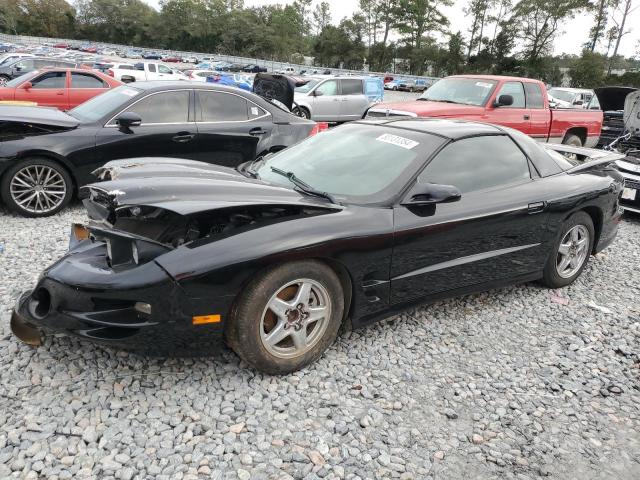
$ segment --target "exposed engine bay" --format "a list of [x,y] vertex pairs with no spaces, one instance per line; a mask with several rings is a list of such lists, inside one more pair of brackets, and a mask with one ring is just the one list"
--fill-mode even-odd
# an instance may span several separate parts
[[199,240],[207,241],[213,237],[219,237],[273,223],[301,216],[308,216],[320,213],[323,211],[296,206],[271,206],[260,205],[247,207],[235,207],[205,212],[184,216],[161,208],[145,206],[135,206],[122,208],[117,211],[117,216],[113,226],[114,230],[118,230],[149,239],[173,248]]

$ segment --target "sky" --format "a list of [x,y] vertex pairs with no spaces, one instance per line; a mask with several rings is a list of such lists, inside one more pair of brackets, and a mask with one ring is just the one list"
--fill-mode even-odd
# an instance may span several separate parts
[[[592,20],[587,14],[582,14],[569,21],[563,28],[564,32],[555,39],[554,53],[558,55],[564,53],[578,55],[587,38],[588,32],[592,25]],[[443,10],[450,22],[450,30],[454,32],[461,31],[465,34],[471,21],[463,14],[463,8],[469,0],[454,0],[454,5]],[[337,23],[344,17],[351,16],[358,8],[358,0],[325,0],[330,4],[333,23]],[[619,53],[625,56],[635,56],[640,49],[640,28],[630,28],[630,32],[623,37],[620,46]],[[269,4],[291,4],[294,0],[245,0],[245,7],[258,6]],[[640,8],[636,8],[629,18],[628,25],[640,25]],[[159,0],[143,0],[158,9]],[[321,2],[319,0],[314,0],[314,5]]]

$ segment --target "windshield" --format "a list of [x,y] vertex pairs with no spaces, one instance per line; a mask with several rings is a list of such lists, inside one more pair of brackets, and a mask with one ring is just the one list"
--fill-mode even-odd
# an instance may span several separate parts
[[32,71],[15,78],[12,80],[6,83],[7,88],[8,87],[16,87],[37,75],[39,72],[37,69],[36,71]]
[[141,93],[141,90],[125,85],[123,85],[99,95],[81,104],[68,112],[73,117],[83,122],[94,122],[99,120],[109,113],[117,109],[132,98]]
[[553,88],[548,91],[548,95],[556,99],[566,102],[572,103],[575,95],[571,92],[565,90],[555,89],[554,90]]
[[468,105],[482,106],[485,104],[496,85],[496,81],[474,78],[457,78],[451,77],[440,80],[435,83],[427,90],[423,94],[420,98],[422,100],[456,103]]
[[389,127],[355,124],[347,124],[313,136],[266,159],[255,172],[260,179],[294,189],[292,182],[284,176],[273,171],[272,167],[287,172],[291,172],[300,180],[316,190],[334,195],[337,199],[360,204],[381,203],[395,196],[444,140],[439,137],[424,133]]
[[309,82],[302,86],[298,87],[295,88],[295,92],[298,93],[307,93],[316,85],[321,81],[317,79],[313,79],[309,81]]

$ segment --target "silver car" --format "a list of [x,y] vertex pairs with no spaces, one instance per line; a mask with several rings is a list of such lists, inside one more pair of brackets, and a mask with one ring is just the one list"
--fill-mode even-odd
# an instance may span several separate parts
[[367,95],[367,84],[371,77],[343,77],[327,76],[325,77],[312,77],[310,81],[303,86],[296,88],[294,98],[295,105],[293,111],[296,115],[316,121],[343,122],[361,119],[367,110],[373,103]]

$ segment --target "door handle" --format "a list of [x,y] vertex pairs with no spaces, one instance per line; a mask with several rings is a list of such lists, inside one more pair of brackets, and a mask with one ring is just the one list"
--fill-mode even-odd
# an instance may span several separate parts
[[249,131],[249,134],[254,136],[267,134],[268,132],[260,127],[256,127],[258,128],[254,128]]
[[192,140],[195,138],[195,134],[191,134],[187,132],[179,132],[179,133],[172,137],[172,141],[176,142],[177,143],[186,143]]
[[539,202],[530,203],[528,206],[528,211],[530,214],[539,213],[545,210],[547,203],[543,201]]
[[64,95],[64,92],[62,91],[58,92],[57,91],[56,95]]
[[526,113],[523,117],[524,120],[528,120],[530,119],[530,115],[527,114]]

